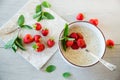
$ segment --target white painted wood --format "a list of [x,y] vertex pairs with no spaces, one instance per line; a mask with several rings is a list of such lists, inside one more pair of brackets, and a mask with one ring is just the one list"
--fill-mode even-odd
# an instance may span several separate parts
[[[75,68],[71,66],[70,66],[63,60],[59,54],[59,52],[56,53],[53,57],[47,64],[45,67],[50,64],[53,64],[57,66],[57,68],[55,72],[49,74],[45,72],[44,73],[44,69],[39,71],[37,70],[30,64],[20,56],[18,55],[20,54],[15,54],[10,50],[0,49],[0,80],[63,80],[62,73],[68,71],[72,73],[73,74],[71,78],[69,80],[114,80],[120,80],[120,45],[116,45],[113,49],[108,49],[107,47],[106,53],[104,57],[104,59],[116,65],[117,65],[117,67],[116,71],[111,72],[102,65],[99,63],[91,67],[85,68]],[[120,44],[120,39],[118,35],[120,34],[120,21],[119,23],[120,19],[120,0],[75,0],[47,0],[52,3],[52,10],[53,10],[68,21],[70,22],[75,20],[75,16],[78,12],[82,12],[85,13],[86,19],[87,20],[90,18],[99,18],[100,23],[99,26],[105,34],[106,38],[110,38],[115,40],[115,42]],[[28,0],[0,0],[0,26],[6,22],[25,4]],[[5,44],[1,41],[0,40],[0,45],[4,45]]]

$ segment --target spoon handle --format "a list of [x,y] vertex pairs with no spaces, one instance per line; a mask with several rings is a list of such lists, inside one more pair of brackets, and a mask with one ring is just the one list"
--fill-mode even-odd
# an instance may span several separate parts
[[87,52],[92,56],[99,60],[99,62],[100,62],[110,70],[112,71],[116,69],[117,68],[116,65],[114,65],[100,58],[99,58],[91,52],[90,51],[86,49],[85,51]]

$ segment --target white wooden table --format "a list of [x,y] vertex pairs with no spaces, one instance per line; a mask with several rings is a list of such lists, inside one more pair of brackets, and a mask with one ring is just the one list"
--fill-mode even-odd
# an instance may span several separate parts
[[[58,52],[53,56],[43,69],[39,71],[34,68],[31,64],[27,63],[22,57],[17,54],[16,54],[11,50],[0,49],[0,80],[63,80],[62,73],[68,71],[72,73],[72,77],[67,80],[71,80],[116,80],[120,80],[120,45],[114,45],[116,46],[112,49],[107,49],[106,53],[105,54],[104,59],[108,61],[117,65],[117,70],[112,72],[107,69],[102,65],[99,63],[91,67],[85,68],[75,68],[71,66],[68,65],[61,57]],[[120,28],[120,0],[75,0],[47,0],[52,4],[52,8],[50,8],[66,20],[70,22],[75,20],[75,16],[78,12],[82,12],[84,13],[86,17],[85,20],[87,20],[91,18],[98,18],[100,24],[98,25],[105,35],[106,39],[110,38],[114,40],[116,44],[120,44],[120,36],[119,38],[120,30],[119,32]],[[0,0],[0,26],[1,26],[6,22],[23,6],[28,0]],[[49,74],[49,73],[44,72],[44,68],[51,64],[56,65],[57,69],[54,72]],[[3,41],[0,40],[0,44],[1,46],[4,45]]]

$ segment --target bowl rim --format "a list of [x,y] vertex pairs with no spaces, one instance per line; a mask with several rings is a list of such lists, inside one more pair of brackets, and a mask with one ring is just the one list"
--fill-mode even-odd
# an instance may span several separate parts
[[[86,67],[90,67],[98,63],[99,61],[99,60],[96,62],[90,65],[82,66],[75,64],[71,62],[64,56],[60,48],[60,43],[60,39],[59,41],[59,42],[58,42],[60,54],[62,54],[61,56],[63,57],[65,61],[72,65],[72,66],[80,68],[81,67],[85,68]],[[79,22],[82,22],[90,24],[94,26],[95,26],[95,28],[99,30],[103,37],[103,38],[105,45],[106,45],[106,41],[105,36],[101,30],[100,29],[100,28],[94,25],[87,21],[75,21],[68,24],[69,25]],[[105,48],[101,58],[100,58],[101,60],[104,56],[106,51],[106,46],[105,47]],[[60,37],[64,29],[63,29],[60,34],[59,37],[59,39],[61,38]]]

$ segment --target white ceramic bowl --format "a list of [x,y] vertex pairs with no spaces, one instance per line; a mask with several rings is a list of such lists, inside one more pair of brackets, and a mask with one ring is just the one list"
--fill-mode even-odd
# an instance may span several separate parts
[[[86,49],[90,50],[91,52],[97,56],[97,57],[102,58],[104,54],[106,49],[105,38],[103,34],[99,28],[90,23],[86,21],[76,21],[69,24],[69,34],[73,32],[80,32],[84,37],[84,39],[87,45]],[[100,62],[92,56],[83,49],[74,50],[70,48],[67,48],[66,52],[64,51],[60,40],[59,42],[59,47],[60,53],[64,60],[68,63],[73,66],[80,67],[86,67],[91,66],[97,63],[98,62]],[[63,31],[62,31],[59,37],[59,39],[62,37],[63,33]]]

